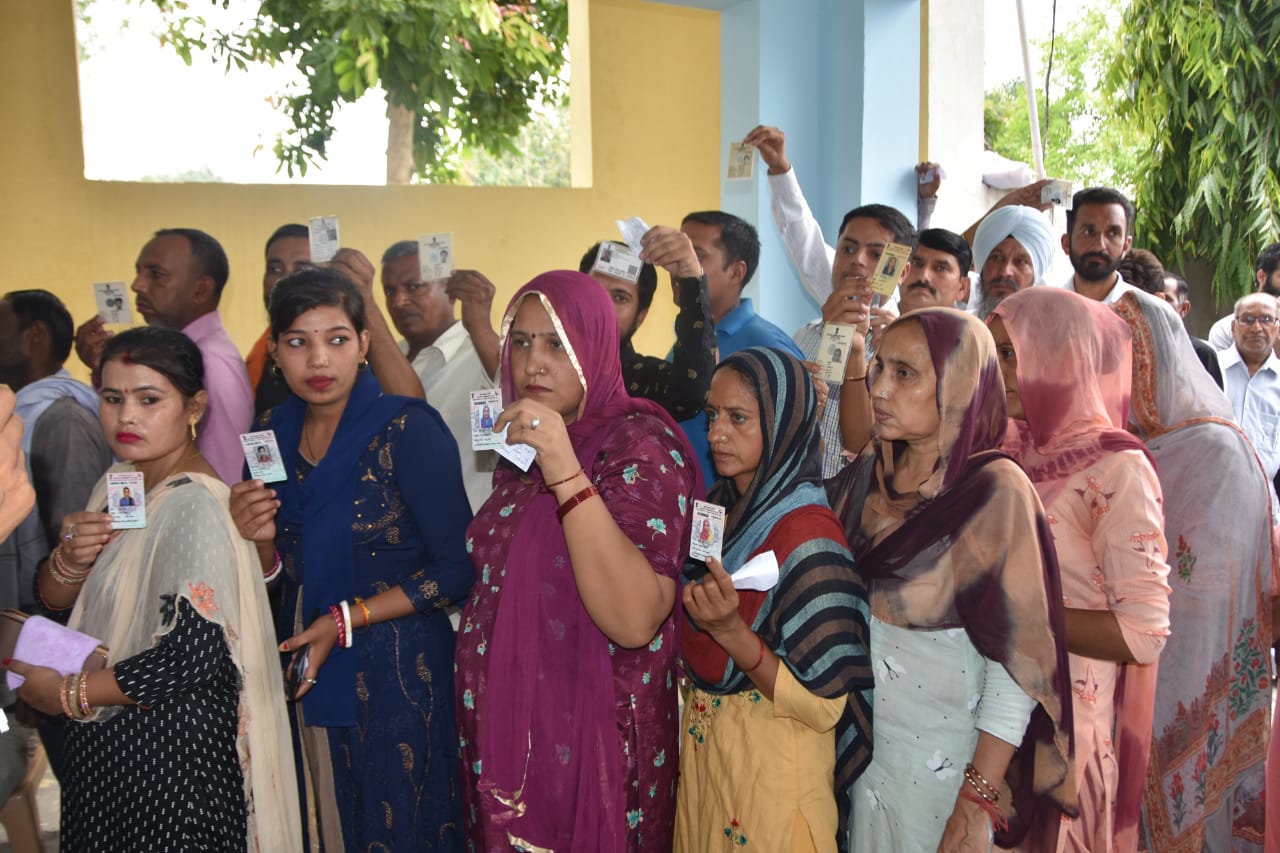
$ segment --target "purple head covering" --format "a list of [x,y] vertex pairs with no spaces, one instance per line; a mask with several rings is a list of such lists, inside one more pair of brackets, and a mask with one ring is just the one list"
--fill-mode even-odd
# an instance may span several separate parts
[[[477,772],[478,803],[516,839],[573,838],[573,849],[623,853],[626,795],[616,719],[613,674],[608,640],[591,619],[578,593],[562,527],[555,519],[556,497],[543,489],[524,511],[506,552],[505,587],[488,644],[487,707],[504,711],[483,716],[475,743],[481,759]],[[577,272],[557,271],[541,274],[518,291],[507,308],[502,326],[501,376],[505,401],[517,398],[508,331],[525,298],[538,299],[549,314],[584,389],[578,416],[567,428],[573,448],[588,477],[594,482],[600,451],[622,418],[637,414],[654,418],[654,430],[665,430],[689,460],[693,453],[679,427],[659,404],[627,395],[622,377],[616,316],[605,291],[590,277]],[[497,511],[503,484],[521,478],[542,480],[536,465],[526,474],[502,461],[494,476],[495,494],[479,512],[473,526]],[[575,638],[573,657],[543,651],[565,646],[564,638]]]

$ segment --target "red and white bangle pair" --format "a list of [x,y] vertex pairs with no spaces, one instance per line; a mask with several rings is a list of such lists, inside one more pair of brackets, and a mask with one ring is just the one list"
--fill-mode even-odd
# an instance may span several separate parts
[[338,642],[344,648],[351,648],[353,644],[353,633],[350,612],[350,604],[344,600],[330,607],[329,612],[337,625],[338,631]]

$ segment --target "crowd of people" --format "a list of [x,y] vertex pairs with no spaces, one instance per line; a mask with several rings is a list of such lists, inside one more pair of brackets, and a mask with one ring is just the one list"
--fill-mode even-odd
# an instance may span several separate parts
[[[820,313],[790,336],[743,297],[761,258],[756,227],[725,211],[697,211],[643,235],[636,275],[619,278],[597,260],[627,246],[595,241],[574,267],[532,275],[493,323],[494,284],[477,269],[423,281],[416,240],[393,241],[375,263],[353,247],[313,263],[305,225],[284,224],[267,239],[262,291],[269,324],[242,358],[217,311],[230,266],[218,240],[194,228],[161,228],[139,250],[132,289],[145,326],[113,333],[98,316],[77,327],[58,297],[42,289],[7,292],[0,305],[0,410],[17,412],[4,434],[0,605],[46,616],[105,645],[106,667],[68,672],[15,657],[2,665],[25,680],[5,698],[10,729],[0,736],[0,800],[14,789],[28,744],[38,736],[62,787],[61,850],[588,851],[984,851],[1280,850],[1280,783],[1267,788],[1272,722],[1280,424],[1280,243],[1260,254],[1251,293],[1201,342],[1184,329],[1190,288],[1132,241],[1134,207],[1120,191],[1098,186],[1076,192],[1059,239],[1034,184],[1011,193],[964,233],[930,226],[941,170],[924,162],[915,217],[878,202],[856,206],[837,225],[833,248],[806,203],[779,129],[759,126],[745,138],[763,157],[778,232]],[[667,358],[639,354],[632,344],[656,297],[663,270],[679,313]],[[824,329],[851,326],[842,379],[818,379]],[[890,243],[907,247],[894,296],[880,299],[871,282]],[[122,473],[141,477],[126,499],[146,523],[120,525],[112,485]],[[474,445],[479,430],[529,450],[529,464]],[[1059,251],[1074,269],[1068,281],[1044,281]],[[93,377],[86,385],[64,369],[73,348]],[[277,447],[281,479],[248,475],[275,458]],[[719,508],[723,528],[712,534],[703,502]]]

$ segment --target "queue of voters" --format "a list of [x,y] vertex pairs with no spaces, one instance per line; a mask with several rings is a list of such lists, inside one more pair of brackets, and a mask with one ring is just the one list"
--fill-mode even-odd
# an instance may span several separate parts
[[[577,234],[572,254],[509,282],[492,269],[456,267],[451,234],[384,233],[378,246],[346,246],[334,217],[282,223],[254,238],[253,344],[238,348],[224,316],[232,263],[197,211],[138,235],[132,283],[100,292],[99,314],[76,317],[51,288],[8,289],[0,305],[0,608],[4,711],[0,743],[0,804],[17,791],[38,748],[60,786],[60,851],[445,851],[449,853],[867,853],[1280,851],[1280,733],[1273,731],[1280,500],[1280,242],[1257,255],[1249,291],[1202,341],[1187,332],[1191,287],[1134,240],[1135,204],[1119,189],[1093,185],[1056,200],[1047,180],[1010,190],[975,222],[935,222],[942,166],[914,164],[915,209],[856,196],[828,223],[805,197],[825,176],[796,174],[783,128],[760,124],[735,143],[730,177],[761,167],[762,222],[706,208],[651,225],[638,217]],[[762,260],[774,244],[805,290],[810,317],[797,328],[768,308]],[[639,330],[674,315],[668,352],[643,353]]]

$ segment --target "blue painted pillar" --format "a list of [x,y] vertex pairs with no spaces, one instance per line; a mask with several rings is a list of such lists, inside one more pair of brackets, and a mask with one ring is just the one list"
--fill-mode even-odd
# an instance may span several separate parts
[[762,240],[761,265],[747,291],[760,313],[790,332],[818,315],[819,308],[804,290],[784,248],[771,215],[764,167],[757,158],[756,177],[751,181],[726,181],[728,143],[739,140],[756,124],[776,125],[786,131],[788,156],[829,244],[834,244],[839,221],[847,211],[863,203],[877,202],[894,205],[915,222],[915,167],[920,140],[920,0],[688,0],[683,5],[718,8],[721,14],[721,207],[758,225]]

